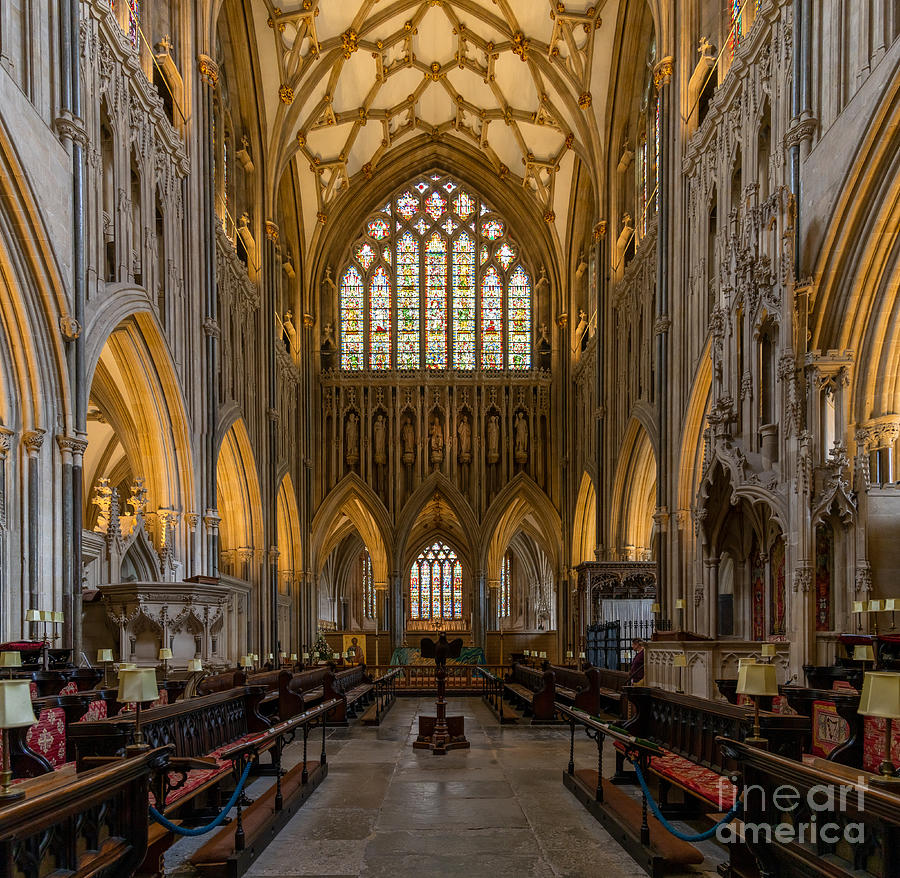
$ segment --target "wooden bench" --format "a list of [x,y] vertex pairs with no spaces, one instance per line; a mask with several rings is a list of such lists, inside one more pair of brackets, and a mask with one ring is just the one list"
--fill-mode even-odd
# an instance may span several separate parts
[[555,673],[556,696],[557,700],[583,710],[592,715],[606,714],[618,717],[622,716],[622,709],[624,702],[623,687],[628,683],[628,672],[590,667],[582,671],[551,665],[550,669]]
[[246,674],[244,670],[235,669],[216,674],[203,677],[197,685],[196,690],[196,695],[207,695],[219,692],[228,691],[246,684]]
[[[232,823],[219,829],[189,859],[202,878],[238,878],[262,852],[327,775],[326,734],[326,715],[338,705],[335,700],[327,700],[314,708],[275,726],[254,740],[235,745],[224,751],[223,757],[233,761],[235,774],[250,760],[256,759],[263,748],[270,748],[276,755],[276,782],[244,809],[241,800],[237,804],[237,813]],[[303,753],[299,763],[285,773],[281,769],[281,757],[286,736],[292,740],[297,733],[302,733]],[[321,750],[318,760],[311,760],[308,755],[309,734],[315,725],[322,727]]]
[[374,683],[372,703],[360,718],[364,725],[379,725],[384,715],[393,705],[396,700],[396,692],[397,682],[402,674],[402,669],[397,667],[388,670],[383,674],[374,678]]
[[346,726],[350,718],[355,718],[363,708],[371,702],[374,690],[374,683],[367,673],[365,664],[360,664],[351,667],[326,674],[323,681],[324,700],[336,700],[340,703],[328,713],[328,724]]
[[504,684],[504,695],[514,704],[518,705],[526,716],[530,716],[532,723],[546,723],[553,722],[555,717],[555,676],[552,670],[540,671],[515,662]]
[[131,876],[144,858],[148,840],[147,802],[151,771],[160,757],[160,751],[147,751],[142,754],[76,775],[71,765],[68,770],[22,782],[25,798],[0,807],[0,873],[4,876],[60,875],[97,876]]
[[253,673],[246,676],[246,685],[263,686],[266,692],[260,701],[259,711],[269,719],[280,718],[279,709],[279,692],[281,675],[285,675],[289,679],[290,675],[289,671],[273,670]]
[[324,677],[331,669],[326,665],[304,670],[292,675],[288,674],[279,677],[279,700],[278,715],[280,720],[284,721],[304,712],[322,701],[324,697]]
[[[849,878],[862,875],[889,878],[900,875],[900,798],[896,782],[885,782],[876,775],[819,759],[807,765],[726,737],[719,742],[728,760],[738,767],[746,790],[742,838],[756,859],[761,873],[773,876],[816,878]],[[830,810],[813,812],[809,805],[811,792],[814,802],[822,802],[824,795],[833,794],[839,814]],[[860,823],[862,839],[854,843],[845,841],[844,827]],[[787,824],[796,834],[791,837],[776,835],[775,828]],[[817,824],[814,842],[809,826],[812,818]],[[836,831],[823,832],[823,825],[836,824]],[[799,833],[801,823],[806,825],[805,837],[801,840]],[[788,797],[774,795],[779,788],[790,793]]]
[[840,764],[861,768],[863,764],[864,719],[858,712],[860,697],[859,693],[846,690],[826,690],[790,685],[781,685],[779,692],[797,713],[811,720],[811,736],[807,753],[810,758],[817,757]]
[[[716,741],[719,735],[742,740],[752,733],[753,710],[725,703],[650,687],[626,686],[624,692],[637,709],[637,714],[622,725],[629,733],[657,744],[666,751],[664,756],[653,758],[649,771],[659,779],[660,804],[670,811],[693,810],[692,804],[716,812],[726,811],[734,804],[735,788],[728,778],[735,766],[724,759]],[[760,716],[761,734],[768,739],[772,750],[788,758],[800,760],[810,731],[809,718],[762,712]],[[670,808],[668,797],[673,787],[682,791],[685,803]],[[623,770],[623,756],[620,751],[617,755],[617,780],[622,781],[630,777]]]

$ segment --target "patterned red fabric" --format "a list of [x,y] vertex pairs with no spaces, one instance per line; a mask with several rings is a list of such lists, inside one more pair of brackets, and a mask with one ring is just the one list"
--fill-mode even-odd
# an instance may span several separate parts
[[245,735],[220,747],[208,754],[210,758],[215,758],[220,765],[225,765],[230,766],[230,760],[223,760],[220,754],[238,744],[242,744],[249,741],[252,741],[262,736],[263,733],[253,732]]
[[[866,716],[864,723],[863,769],[869,772],[878,773],[880,764],[884,759],[884,743],[886,722],[885,718],[870,717]],[[891,760],[895,766],[900,765],[900,722],[895,721],[892,725]]]
[[735,804],[736,788],[727,777],[707,768],[698,765],[690,760],[668,752],[665,756],[651,757],[651,768],[658,774],[670,779],[710,802],[721,811],[729,810]]
[[[168,694],[167,690],[161,690],[158,699],[150,704],[150,708],[164,706],[168,704]],[[129,702],[120,709],[119,714],[122,714],[128,712],[133,712],[136,710],[136,706],[135,702]]]
[[29,681],[30,699],[34,700],[40,697],[39,690],[37,684],[33,681]]
[[818,700],[813,702],[812,723],[812,738],[811,753],[815,756],[827,758],[835,748],[849,740],[851,732],[848,722],[838,715],[836,705],[832,702]]
[[41,711],[39,719],[29,730],[26,736],[26,744],[30,749],[46,758],[54,768],[58,768],[66,763],[65,712],[60,708],[49,708]]
[[73,695],[78,694],[78,688],[76,682],[68,682],[60,691],[59,695]]
[[[166,806],[170,805],[182,798],[186,797],[197,788],[211,779],[227,775],[230,770],[230,766],[221,766],[216,768],[202,769],[193,769],[188,772],[188,776],[183,786],[168,793],[166,797]],[[176,782],[181,777],[175,773],[170,773],[169,777],[171,782]],[[155,795],[151,792],[149,796],[151,806],[155,804]]]
[[88,709],[81,721],[86,722],[94,721],[107,718],[107,704],[105,700],[101,699],[96,699],[90,702]]

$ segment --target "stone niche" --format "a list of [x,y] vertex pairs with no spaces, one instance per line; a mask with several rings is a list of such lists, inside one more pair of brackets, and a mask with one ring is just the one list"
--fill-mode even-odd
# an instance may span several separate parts
[[112,647],[117,661],[134,662],[140,666],[157,666],[159,649],[165,644],[174,652],[168,666],[174,669],[185,668],[189,659],[200,658],[208,669],[226,665],[239,644],[238,623],[243,597],[226,583],[158,582],[134,582],[102,585],[89,601],[84,603],[84,638],[86,654],[92,660],[98,649]]

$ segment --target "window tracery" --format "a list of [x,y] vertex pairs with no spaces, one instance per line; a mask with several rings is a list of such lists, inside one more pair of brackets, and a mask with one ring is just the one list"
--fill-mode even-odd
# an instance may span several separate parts
[[417,178],[365,222],[363,234],[350,249],[350,257],[340,277],[339,292],[340,327],[340,367],[343,371],[448,370],[524,371],[531,368],[533,290],[532,277],[515,242],[508,237],[508,224],[474,193],[445,174],[433,173]]
[[455,551],[445,544],[436,542],[420,553],[410,568],[410,618],[416,620],[452,620],[462,618],[462,568]]

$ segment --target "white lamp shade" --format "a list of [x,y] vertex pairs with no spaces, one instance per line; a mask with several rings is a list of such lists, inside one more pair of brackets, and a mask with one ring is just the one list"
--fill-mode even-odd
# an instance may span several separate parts
[[37,622],[41,621],[41,615],[40,611],[33,609],[29,609],[26,613],[26,622]]
[[776,655],[776,645],[773,643],[763,643],[761,646],[761,655],[764,657],[771,658]]
[[97,653],[97,662],[100,663],[113,662],[113,654],[112,649],[108,648],[103,649],[99,649]]
[[190,659],[188,662],[188,671],[193,672],[198,672],[203,670],[202,660],[198,659]]
[[900,718],[900,674],[889,672],[867,672],[864,677],[858,712],[862,715],[869,716],[895,719]]
[[865,661],[875,662],[874,648],[871,645],[859,644],[854,647],[853,659],[856,661]]
[[540,658],[547,658],[547,654],[545,651],[541,651],[540,656]]
[[259,655],[254,653],[254,654],[251,655],[252,660],[255,662],[259,660]]
[[245,667],[250,667],[252,664],[252,655],[248,654],[241,658],[240,664]]
[[675,603],[676,610],[677,609],[684,610],[686,605],[684,599],[677,599]]
[[119,680],[118,701],[124,703],[154,701],[159,697],[159,691],[156,679],[156,672],[154,668],[132,668],[119,673]]
[[53,615],[54,615],[52,611],[40,611],[40,621],[45,622],[53,622]]
[[852,611],[854,613],[862,613],[866,612],[866,606],[865,602],[861,601],[854,601]]
[[870,600],[868,607],[870,612],[881,612],[883,608],[883,604],[882,600]]
[[651,613],[655,614],[659,614],[661,611],[661,607],[660,603],[654,602],[651,606]]
[[4,651],[0,653],[0,667],[5,667],[9,668],[16,667],[20,667],[22,663],[20,651]]
[[159,660],[169,660],[173,658],[173,654],[171,648],[160,648],[158,656]]
[[687,667],[687,657],[682,653],[674,656],[673,662],[673,666],[683,668]]
[[573,656],[573,652],[571,651],[567,651],[566,653],[566,657],[568,658],[572,658]]
[[26,728],[32,725],[36,722],[31,702],[29,680],[0,680],[0,729]]
[[886,611],[895,612],[897,608],[897,599],[886,599],[884,602],[884,610]]
[[744,695],[757,696],[774,696],[778,694],[776,671],[775,665],[770,664],[750,663],[740,668],[738,677],[737,692]]
[[581,652],[580,651],[579,656],[581,659],[585,659],[586,657],[586,656],[585,652]]
[[51,620],[55,623],[64,623],[64,613],[60,611],[56,611],[52,613],[53,619]]
[[274,657],[273,653],[269,653],[268,656],[268,660],[272,661]]
[[340,658],[340,654],[338,652],[334,652],[332,655],[332,657],[334,660],[338,660]]
[[296,662],[298,658],[298,657],[297,653],[292,653],[290,657],[291,661]]
[[308,660],[309,656],[309,653],[307,652],[303,652],[302,655],[303,661]]
[[530,654],[529,650],[527,649],[525,649],[523,653],[525,656],[529,656]]

